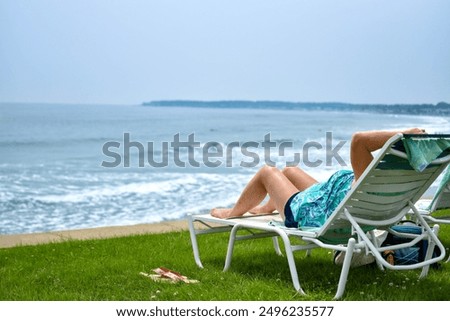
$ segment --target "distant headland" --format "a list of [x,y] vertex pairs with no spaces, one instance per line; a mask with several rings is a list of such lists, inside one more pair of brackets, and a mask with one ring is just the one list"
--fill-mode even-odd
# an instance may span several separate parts
[[335,102],[314,103],[310,102],[263,101],[230,100],[210,101],[184,100],[159,100],[141,103],[143,106],[160,107],[187,107],[210,108],[243,108],[266,109],[287,109],[310,110],[360,112],[399,114],[421,115],[440,116],[450,116],[450,103],[442,102],[435,104],[355,104]]

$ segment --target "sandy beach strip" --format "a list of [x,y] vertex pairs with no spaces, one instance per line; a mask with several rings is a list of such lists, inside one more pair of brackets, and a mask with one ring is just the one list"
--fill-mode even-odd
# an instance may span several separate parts
[[0,235],[0,248],[7,248],[26,245],[34,245],[55,242],[60,242],[70,240],[78,240],[97,239],[115,237],[134,235],[162,233],[186,230],[188,229],[188,225],[187,220],[179,220],[175,221],[166,221],[159,223],[124,226],[103,227],[84,229],[61,231],[55,231],[43,233],[18,234],[12,235]]

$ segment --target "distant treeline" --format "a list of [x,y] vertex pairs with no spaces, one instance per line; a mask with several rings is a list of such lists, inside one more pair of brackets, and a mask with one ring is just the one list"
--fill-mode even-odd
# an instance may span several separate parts
[[241,100],[219,101],[206,101],[184,100],[163,100],[159,101],[143,102],[143,106],[174,107],[190,107],[213,108],[238,108],[283,109],[321,110],[327,111],[344,111],[365,112],[378,113],[401,114],[421,115],[444,116],[450,116],[450,104],[442,102],[435,105],[431,104],[392,104],[388,105],[382,104],[362,104],[336,103],[332,102],[324,103],[293,102],[275,101],[249,101]]

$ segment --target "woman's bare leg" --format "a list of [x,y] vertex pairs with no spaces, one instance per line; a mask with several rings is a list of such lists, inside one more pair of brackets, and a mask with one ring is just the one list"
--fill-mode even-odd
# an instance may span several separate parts
[[[317,183],[317,181],[303,170],[297,167],[287,167],[282,170],[283,175],[296,187],[298,191],[302,191],[313,185]],[[249,212],[255,214],[272,213],[276,208],[274,203],[270,197],[269,200],[265,204],[261,205],[249,210]]]
[[255,176],[250,181],[243,191],[233,208],[229,209],[214,209],[211,211],[211,215],[221,218],[225,218],[241,216],[262,202],[268,193],[275,207],[284,218],[284,207],[287,201],[292,195],[298,191],[297,187],[289,181],[285,175],[281,171],[274,167],[265,166],[257,172]]

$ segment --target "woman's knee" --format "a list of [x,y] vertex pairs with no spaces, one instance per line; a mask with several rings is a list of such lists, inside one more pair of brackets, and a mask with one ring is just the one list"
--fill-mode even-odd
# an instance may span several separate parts
[[283,170],[281,171],[285,176],[289,177],[296,173],[298,173],[300,169],[297,167],[288,167],[290,166],[283,168]]
[[364,135],[364,133],[362,132],[356,132],[354,133],[353,133],[351,141],[352,144],[360,144],[362,142]]
[[260,173],[265,176],[270,175],[279,174],[280,172],[280,170],[278,168],[267,165],[265,165],[260,169]]

